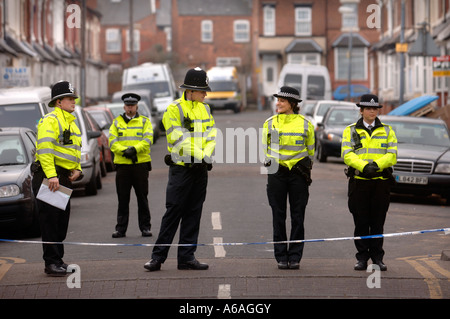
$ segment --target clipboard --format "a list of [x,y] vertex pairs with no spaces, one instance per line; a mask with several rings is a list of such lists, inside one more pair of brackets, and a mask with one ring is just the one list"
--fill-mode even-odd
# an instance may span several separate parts
[[72,193],[72,189],[66,187],[61,185],[58,191],[52,192],[48,187],[48,179],[44,179],[37,194],[36,198],[62,210],[65,210],[66,208]]

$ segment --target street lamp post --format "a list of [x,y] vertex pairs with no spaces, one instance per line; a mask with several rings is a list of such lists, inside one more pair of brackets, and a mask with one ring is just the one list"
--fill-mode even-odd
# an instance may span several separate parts
[[[347,88],[348,86],[347,100],[351,102],[351,86],[352,70],[352,66],[351,59],[352,61],[353,34],[353,27],[350,27],[349,33],[348,48],[348,54],[347,52],[348,58],[348,81]],[[350,14],[354,12],[353,8],[346,6],[340,6],[338,10],[342,15],[345,14]]]

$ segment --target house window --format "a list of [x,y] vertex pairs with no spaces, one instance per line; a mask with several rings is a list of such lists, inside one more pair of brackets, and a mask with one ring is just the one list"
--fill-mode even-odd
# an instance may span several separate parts
[[[362,47],[352,47],[351,64],[351,80],[367,80],[367,59],[366,48]],[[347,80],[348,78],[349,61],[348,54],[348,48],[338,47],[335,49],[337,54],[335,55],[337,60],[335,64],[337,67],[337,72],[335,72],[336,76],[336,80]]]
[[264,36],[275,36],[275,8],[274,6],[266,5],[263,9],[263,16]]
[[352,12],[345,13],[347,12],[342,13],[342,29],[347,29],[345,30],[352,29],[356,29],[358,26],[358,4],[356,3],[346,3],[342,5],[349,8],[352,9]]
[[202,42],[206,42],[210,43],[213,42],[213,22],[210,20],[205,20],[201,22],[201,38]]
[[[134,48],[134,52],[139,52],[140,50],[140,30],[133,29],[134,33],[133,31],[134,36],[133,40]],[[130,43],[129,30],[127,30],[127,39],[126,48],[127,52],[130,52]]]
[[234,42],[245,43],[245,42],[249,42],[250,38],[250,28],[249,21],[245,20],[238,20],[234,21]]
[[311,7],[299,7],[295,8],[295,35],[298,36],[310,36],[312,33],[312,28]]
[[121,51],[121,40],[120,29],[107,29],[106,32],[106,53],[120,53]]
[[316,53],[291,53],[287,55],[287,59],[288,63],[308,64],[311,65],[320,65],[320,54]]

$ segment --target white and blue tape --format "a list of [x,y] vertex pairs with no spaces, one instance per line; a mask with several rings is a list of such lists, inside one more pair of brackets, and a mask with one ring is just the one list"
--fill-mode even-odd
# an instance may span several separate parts
[[438,228],[440,229],[435,229],[405,232],[385,234],[365,236],[349,237],[327,238],[284,241],[270,242],[271,241],[261,242],[235,243],[222,243],[190,244],[160,244],[142,243],[138,244],[116,243],[97,243],[75,242],[56,242],[34,241],[7,239],[0,239],[0,242],[22,243],[31,244],[62,244],[69,245],[92,246],[132,246],[139,247],[170,246],[174,247],[183,246],[233,246],[256,245],[276,244],[293,243],[301,243],[322,242],[333,241],[356,240],[361,240],[375,238],[386,238],[431,233],[444,232],[445,235],[450,234],[450,228]]

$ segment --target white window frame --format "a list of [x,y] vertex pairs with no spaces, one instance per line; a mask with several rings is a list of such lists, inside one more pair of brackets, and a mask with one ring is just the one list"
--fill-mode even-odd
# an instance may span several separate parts
[[276,34],[276,11],[274,6],[270,5],[265,5],[263,8],[263,35],[266,36],[275,36]]
[[[233,23],[233,34],[234,42],[239,43],[246,43],[250,42],[250,22],[247,20],[235,20]],[[240,27],[246,28],[244,29],[240,29]]]
[[[335,58],[335,80],[341,81],[348,79],[348,65],[342,66],[342,63],[340,63],[339,56],[340,50],[344,51],[346,55],[349,48],[343,47],[336,47],[334,56]],[[360,78],[354,76],[355,69],[354,66],[358,65],[352,58],[352,81],[357,80],[368,80],[368,56],[366,47],[354,47],[353,50],[363,50],[362,52],[364,60],[363,72],[363,76]],[[340,71],[343,71],[344,76],[340,76]],[[352,57],[354,57],[355,52],[353,52]],[[344,66],[344,70],[340,69]]]
[[287,62],[290,63],[301,64],[316,65],[320,65],[320,61],[321,55],[318,53],[289,53],[287,56]]
[[341,31],[345,32],[349,30],[351,30],[355,31],[359,30],[358,21],[358,3],[354,3],[352,2],[350,3],[343,3],[342,6],[350,8],[353,12],[349,13],[345,12],[341,14],[341,27],[342,25]]
[[121,35],[121,30],[117,28],[107,28],[105,32],[106,49],[106,53],[110,54],[121,53],[122,42]]
[[[133,30],[134,36],[133,42],[134,48],[134,52],[139,52],[140,50],[140,31],[139,29],[135,29]],[[130,31],[129,28],[126,32],[126,52],[130,52],[130,38],[129,33],[130,35]]]
[[205,43],[212,43],[213,41],[213,21],[209,20],[205,20],[201,21],[201,41]]
[[[312,34],[312,8],[310,7],[296,7],[295,10],[295,35],[298,36],[311,36]],[[306,16],[305,18],[300,18],[299,15],[303,14],[305,12]],[[307,26],[306,30],[301,30],[303,25],[304,27],[306,24]]]

